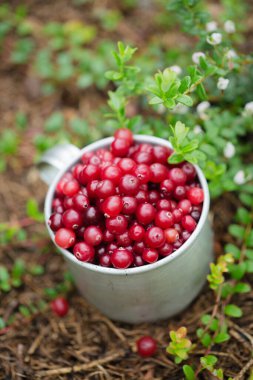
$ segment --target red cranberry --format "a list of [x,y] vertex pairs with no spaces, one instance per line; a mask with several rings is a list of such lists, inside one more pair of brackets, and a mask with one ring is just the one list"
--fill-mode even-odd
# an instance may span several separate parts
[[74,195],[78,192],[80,188],[79,184],[77,180],[74,179],[67,182],[63,185],[63,187],[62,191],[64,195],[72,197]]
[[164,232],[161,228],[157,227],[151,227],[151,228],[147,230],[145,237],[146,244],[150,247],[153,248],[158,248],[162,246],[165,242],[165,237]]
[[84,224],[87,226],[92,225],[96,225],[100,223],[102,218],[101,212],[96,208],[92,206],[90,207],[87,208],[89,209],[86,209],[83,215],[84,215]]
[[182,240],[184,239],[180,238],[174,243],[173,248],[175,250],[179,249],[182,245],[184,241]]
[[154,217],[155,217],[156,211],[154,207],[149,203],[144,203],[146,204],[142,204],[138,205],[136,212],[136,217],[139,223],[146,225],[153,221]]
[[143,336],[136,342],[138,354],[142,357],[149,357],[154,355],[157,349],[157,344],[155,340],[150,336]]
[[122,191],[120,192],[129,196],[133,196],[137,194],[139,187],[139,181],[137,177],[129,174],[125,174],[120,180],[119,185],[119,190]]
[[181,234],[183,241],[184,241],[188,240],[191,235],[191,233],[185,230],[182,232],[182,236]]
[[95,252],[96,252],[96,253],[99,257],[105,254],[106,253],[106,249],[104,245],[103,247],[102,245],[98,247],[97,248]]
[[181,200],[178,204],[178,208],[182,211],[184,215],[189,214],[191,212],[192,208],[191,202],[187,199],[185,199]]
[[153,153],[155,161],[156,162],[163,164],[167,164],[168,160],[168,159],[172,153],[172,150],[168,148],[161,146],[154,146],[153,149]]
[[159,250],[159,254],[164,257],[169,256],[173,251],[173,246],[171,244],[165,243]]
[[56,207],[54,211],[55,211],[55,213],[63,214],[63,213],[65,210],[66,209],[62,206],[57,206],[59,207]]
[[132,242],[130,236],[129,238],[129,233],[130,232],[126,231],[125,232],[121,234],[116,236],[117,243],[119,246],[126,247],[130,245],[131,243]]
[[58,198],[54,198],[56,199],[53,199],[52,204],[52,208],[53,210],[58,207],[63,205],[63,203],[62,199]]
[[158,201],[160,200],[160,193],[156,190],[151,190],[148,194],[148,199],[151,204],[155,206]]
[[157,250],[148,248],[145,248],[143,252],[142,257],[145,262],[150,263],[150,264],[155,262],[157,261],[159,256]]
[[110,151],[104,149],[100,149],[96,151],[97,156],[101,159],[100,160],[104,162],[104,163],[108,162],[112,162],[114,157]]
[[136,200],[138,204],[141,203],[145,203],[149,201],[148,195],[148,191],[143,190],[139,190],[135,197]]
[[85,229],[85,227],[83,226],[79,228],[74,232],[76,233],[76,237],[80,240],[83,240],[83,236]]
[[63,205],[65,209],[69,209],[73,207],[74,207],[73,200],[73,198],[71,197],[65,197],[63,203]]
[[109,197],[104,201],[102,205],[102,209],[105,215],[111,217],[115,217],[120,214],[121,211],[123,207],[123,202],[121,197],[116,195]]
[[103,234],[100,228],[95,226],[90,226],[86,228],[84,232],[84,239],[86,243],[92,246],[94,246],[98,245],[102,242]]
[[173,228],[169,228],[164,231],[166,241],[170,244],[174,244],[179,238],[179,234],[177,230]]
[[154,160],[153,154],[148,152],[142,151],[138,151],[140,152],[136,152],[133,157],[137,164],[144,164],[149,165],[153,163],[153,158]]
[[73,206],[76,210],[81,211],[83,211],[87,209],[89,205],[89,201],[88,197],[80,193],[78,194],[76,194],[73,198]]
[[169,177],[173,182],[176,186],[183,185],[185,185],[187,178],[186,174],[185,173],[182,169],[178,168],[172,168],[169,173]]
[[95,194],[96,192],[97,197],[103,198],[103,199],[113,195],[115,194],[115,186],[113,182],[111,180],[105,179],[106,180],[99,181],[96,187]]
[[189,215],[184,215],[186,216],[183,216],[181,223],[183,227],[186,231],[191,232],[195,229],[197,224],[195,220]]
[[127,196],[123,196],[122,199],[123,204],[122,213],[125,214],[130,215],[134,213],[137,207],[137,202],[136,198]]
[[141,255],[143,252],[143,251],[146,247],[143,241],[139,241],[135,243],[133,247],[134,252],[137,254]]
[[196,221],[199,221],[201,214],[201,212],[197,210],[193,210],[191,213],[192,218]]
[[204,194],[203,189],[196,187],[191,187],[187,192],[187,196],[190,202],[194,205],[198,205],[202,203],[203,203],[204,199]]
[[74,166],[72,170],[73,176],[75,179],[79,181],[79,175],[82,170],[83,170],[84,166],[85,165],[79,164],[78,164]]
[[171,209],[171,202],[169,200],[165,199],[159,199],[157,202],[156,206],[157,210],[166,210],[170,211]]
[[144,164],[139,164],[141,165],[137,165],[137,166],[134,173],[139,180],[140,184],[145,184],[150,181],[151,175],[151,171],[148,165]]
[[133,140],[133,135],[131,131],[129,129],[125,128],[121,128],[117,130],[116,130],[114,134],[115,139],[121,139],[126,140],[130,143],[128,144],[132,144]]
[[187,181],[193,181],[196,176],[196,170],[192,164],[188,162],[185,162],[181,167],[181,168],[186,175],[187,177]]
[[173,214],[169,211],[165,210],[162,210],[158,211],[155,217],[155,222],[156,226],[160,227],[163,229],[165,229],[171,227],[174,223],[174,219]]
[[172,211],[176,209],[177,207],[177,202],[173,200],[170,201],[171,205],[171,209]]
[[110,243],[107,247],[107,253],[111,255],[113,251],[117,249],[118,248],[117,244],[112,242],[113,243]]
[[82,226],[82,218],[81,214],[74,209],[69,209],[65,211],[62,216],[62,221],[65,227],[67,228],[76,229]]
[[73,252],[76,258],[80,261],[85,262],[89,262],[93,260],[95,252],[93,247],[87,243],[85,242],[80,242],[74,245]]
[[166,167],[163,164],[159,163],[155,163],[150,166],[151,174],[151,181],[155,183],[159,183],[166,179],[168,175],[168,171]]
[[100,159],[97,155],[93,155],[88,161],[88,163],[93,165],[98,166],[101,164],[101,160]]
[[110,165],[101,170],[101,179],[108,179],[112,181],[117,186],[123,174],[122,170],[117,166],[115,165]]
[[133,256],[131,252],[125,249],[117,249],[113,251],[110,257],[111,258],[111,262],[114,267],[120,269],[125,269],[129,267],[132,264],[133,260]]
[[94,154],[94,152],[86,152],[82,155],[81,159],[84,164],[87,164],[89,160]]
[[145,263],[142,257],[142,256],[139,255],[135,255],[134,258],[134,266],[136,267],[143,266]]
[[112,154],[119,157],[123,157],[127,156],[128,152],[129,152],[129,148],[131,143],[127,140],[119,138],[118,138],[114,140],[111,145],[111,150]]
[[88,183],[86,188],[87,190],[88,197],[91,199],[95,199],[96,197],[96,189],[99,182],[98,180],[92,180],[92,181]]
[[186,189],[185,187],[180,185],[181,186],[177,186],[174,191],[173,194],[175,199],[180,200],[184,199],[186,195]]
[[61,228],[56,232],[55,236],[55,240],[56,244],[62,248],[66,249],[69,248],[75,244],[76,237],[74,231],[65,228]]
[[142,226],[138,224],[135,224],[131,226],[129,230],[129,235],[130,239],[135,240],[133,241],[138,241],[138,242],[143,240],[145,236],[145,230]]
[[114,234],[111,233],[107,230],[105,231],[104,232],[102,241],[107,243],[111,243],[114,239]]
[[182,210],[180,209],[174,209],[172,212],[172,214],[174,218],[174,222],[179,223],[181,221],[183,214]]
[[107,219],[106,222],[106,227],[111,233],[116,234],[121,234],[125,232],[127,228],[127,222],[126,218],[122,215],[118,215],[118,216],[111,218]]
[[49,225],[52,231],[56,231],[63,227],[62,220],[62,215],[59,213],[55,213],[51,215],[48,221],[48,225]]
[[163,180],[160,184],[160,189],[161,191],[165,196],[170,195],[171,195],[175,188],[175,184],[170,179],[167,179]]
[[58,297],[51,301],[50,305],[51,309],[54,313],[60,317],[63,317],[68,313],[69,307],[68,301],[64,298],[62,297]]
[[119,161],[118,166],[122,171],[125,174],[130,174],[134,173],[135,170],[137,165],[136,165],[135,161],[130,158],[123,158]]
[[96,180],[99,179],[100,169],[98,166],[90,164],[86,165],[85,165],[83,170],[80,172],[79,177],[79,181],[84,185],[92,181],[92,180]]
[[99,259],[99,264],[104,267],[110,267],[111,265],[111,256],[109,254],[106,254],[102,255]]

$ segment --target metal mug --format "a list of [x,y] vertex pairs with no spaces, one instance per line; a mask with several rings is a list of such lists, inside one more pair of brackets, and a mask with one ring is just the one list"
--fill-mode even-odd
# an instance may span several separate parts
[[[58,248],[66,261],[79,291],[90,303],[94,305],[103,313],[111,319],[131,323],[148,322],[165,319],[178,313],[187,307],[198,294],[205,283],[209,268],[209,264],[213,259],[213,234],[208,219],[208,215],[210,199],[207,182],[200,168],[195,166],[199,180],[204,191],[204,200],[202,213],[196,228],[188,240],[176,251],[170,255],[152,264],[134,268],[122,269],[107,268],[93,264],[79,261],[72,253],[65,249]],[[52,240],[54,241],[54,235],[47,223],[51,213],[51,206],[56,186],[62,175],[78,162],[84,152],[95,151],[102,148],[108,148],[113,139],[109,137],[91,144],[80,150],[74,146],[68,144],[56,146],[45,153],[38,164],[41,177],[49,186],[45,202],[45,217],[48,230]],[[154,145],[159,145],[171,148],[170,143],[163,139],[151,136],[141,135],[135,135],[133,140],[137,143],[148,143]]]

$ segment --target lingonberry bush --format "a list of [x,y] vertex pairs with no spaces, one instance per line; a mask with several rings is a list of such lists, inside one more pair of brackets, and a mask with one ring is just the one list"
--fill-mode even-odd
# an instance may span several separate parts
[[[252,56],[241,53],[236,47],[241,36],[236,31],[236,23],[231,20],[225,20],[222,24],[212,19],[200,0],[171,0],[168,7],[181,24],[184,31],[198,38],[196,50],[191,52],[191,63],[189,58],[185,67],[174,65],[156,73],[153,78],[142,73],[141,68],[132,64],[136,50],[120,42],[114,55],[118,70],[106,72],[107,77],[115,83],[115,89],[109,93],[109,106],[111,110],[107,115],[111,124],[116,128],[127,127],[137,133],[152,134],[169,139],[175,151],[170,157],[168,161],[175,164],[185,160],[200,166],[209,182],[210,191],[213,198],[232,191],[239,200],[239,205],[232,224],[227,229],[235,243],[225,245],[223,255],[218,258],[217,262],[210,265],[210,273],[207,278],[210,288],[213,292],[213,308],[209,314],[203,314],[200,319],[201,326],[197,331],[193,343],[187,336],[187,329],[183,327],[169,333],[171,340],[167,349],[168,353],[174,357],[177,364],[187,361],[182,370],[187,380],[196,380],[202,372],[216,379],[224,379],[223,371],[218,364],[218,357],[211,353],[213,346],[221,345],[230,339],[229,328],[231,318],[240,318],[244,311],[233,302],[234,295],[248,292],[252,289],[244,277],[247,273],[253,273],[253,246],[252,213],[253,197],[252,184],[253,166],[247,158],[252,149],[248,136],[252,131],[253,102],[250,96],[247,85],[243,91],[241,85],[252,72]],[[143,114],[128,117],[128,108],[134,100],[140,105]],[[197,365],[191,358],[191,353],[204,346],[204,354]],[[150,104],[153,109],[150,113]]]

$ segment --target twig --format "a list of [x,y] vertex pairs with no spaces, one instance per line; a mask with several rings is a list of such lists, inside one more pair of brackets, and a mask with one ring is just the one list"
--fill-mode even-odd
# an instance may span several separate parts
[[99,322],[104,322],[113,332],[122,342],[126,342],[126,338],[117,327],[114,323],[107,318],[105,317],[100,317],[102,318],[97,318],[92,320],[92,321]]
[[38,377],[45,376],[49,376],[60,375],[77,372],[88,370],[99,365],[101,365],[112,361],[121,357],[125,355],[125,351],[122,351],[122,350],[115,353],[109,355],[103,358],[96,360],[93,361],[87,364],[87,363],[79,365],[76,365],[72,367],[65,367],[54,369],[42,371],[38,372],[37,375]]
[[233,380],[239,380],[244,378],[244,375],[248,370],[249,369],[253,366],[253,357],[242,369],[238,374]]
[[25,358],[25,362],[29,361],[29,356],[34,354],[34,353],[40,344],[43,338],[48,330],[47,326],[46,328],[41,331],[41,332],[36,338],[33,342],[29,349]]

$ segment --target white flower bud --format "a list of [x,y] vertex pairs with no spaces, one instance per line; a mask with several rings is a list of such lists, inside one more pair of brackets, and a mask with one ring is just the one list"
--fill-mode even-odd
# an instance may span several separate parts
[[253,116],[253,101],[246,103],[244,109],[243,115],[246,116]]
[[211,45],[217,45],[221,43],[222,41],[222,34],[220,33],[212,33],[211,35],[207,37],[207,42]]
[[194,52],[192,56],[192,60],[195,64],[199,64],[200,62],[200,57],[206,58],[205,57],[207,56],[202,52],[195,52],[195,54]]
[[237,185],[241,185],[245,183],[246,181],[245,174],[243,170],[241,170],[237,172],[234,177],[234,181]]
[[223,91],[227,89],[225,88],[227,88],[229,83],[229,79],[221,77],[218,79],[217,86],[218,89]]
[[193,130],[194,134],[198,135],[199,134],[203,133],[203,129],[200,127],[202,126],[196,125]]
[[181,67],[177,65],[174,65],[168,68],[173,71],[177,74],[178,74],[178,75],[182,73],[182,71]]
[[224,30],[229,34],[235,33],[236,29],[235,27],[235,23],[231,20],[227,20],[224,24]]
[[208,32],[212,32],[217,30],[218,27],[216,22],[215,21],[211,21],[206,24],[206,29]]
[[224,155],[224,157],[228,158],[232,158],[235,154],[235,147],[231,142],[227,142],[227,143],[223,151]]
[[232,49],[230,49],[225,55],[227,59],[231,59],[231,60],[237,57],[237,56],[236,52]]
[[182,104],[178,103],[171,111],[172,113],[179,114],[185,114],[189,111],[189,107],[186,106]]
[[197,107],[197,113],[200,114],[204,113],[209,107],[210,109],[210,103],[208,101],[204,101],[200,103],[199,103]]

